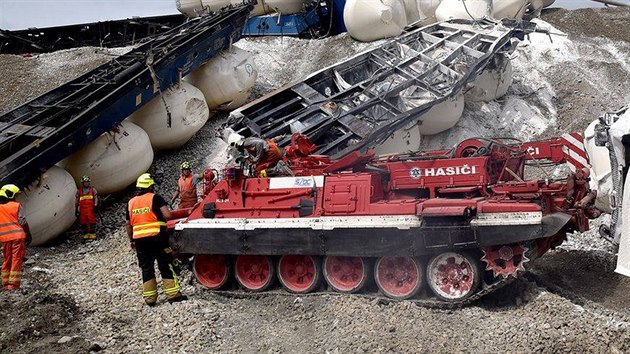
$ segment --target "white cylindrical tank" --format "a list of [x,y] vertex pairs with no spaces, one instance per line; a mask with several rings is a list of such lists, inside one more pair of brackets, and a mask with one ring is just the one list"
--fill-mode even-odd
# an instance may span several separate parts
[[367,42],[400,35],[407,24],[407,20],[404,6],[402,0],[348,0],[345,5],[344,12],[344,21],[349,34],[356,40]]
[[407,22],[409,24],[416,22],[422,19],[420,12],[419,5],[417,0],[403,0],[403,3],[405,10]]
[[203,6],[208,9],[212,11],[217,11],[221,9],[230,5],[232,1],[228,0],[202,0]]
[[29,186],[24,189],[22,193],[18,194],[17,200],[21,202],[24,214],[29,225],[32,237],[32,245],[37,246],[41,245],[53,239],[71,227],[76,220],[74,204],[77,188],[72,176],[68,172],[57,166],[53,166],[43,174],[41,180],[34,182]]
[[609,151],[607,147],[595,146],[595,126],[599,120],[595,120],[586,128],[584,135],[585,148],[588,155],[591,166],[591,171],[590,188],[597,191],[597,197],[594,205],[599,209],[606,212],[611,213],[612,209],[609,198],[612,191],[612,183],[610,159]]
[[383,142],[374,148],[375,154],[380,155],[418,151],[420,147],[421,140],[421,136],[419,128],[420,124],[419,120],[415,120],[405,127],[397,130]]
[[555,4],[555,0],[543,0],[543,8],[545,8],[551,6],[554,2]]
[[403,0],[404,5],[406,13],[407,23],[411,24],[418,21],[422,21],[422,24],[425,25],[435,23],[435,9],[440,5],[440,0]]
[[436,19],[439,21],[443,21],[453,19],[472,19],[479,20],[492,14],[492,0],[442,0],[436,11]]
[[437,8],[440,4],[442,0],[417,0],[420,13],[424,18],[433,18],[435,21],[435,13]]
[[179,11],[186,16],[192,18],[197,17],[199,12],[203,10],[203,5],[202,0],[175,0],[176,6]]
[[[465,103],[463,94],[459,92],[452,97],[432,107],[418,118],[421,123],[418,126],[419,133],[423,135],[433,135],[452,128],[459,120],[463,113]],[[419,107],[434,100],[434,96],[430,93],[423,89],[419,90],[413,86],[401,92],[400,97],[400,106],[401,110],[406,111]]]
[[[257,2],[253,9],[251,13],[251,16],[259,16],[273,12],[272,8],[266,3],[269,1],[265,0],[257,0]],[[231,5],[236,5],[244,3],[243,2],[243,0],[227,0],[227,2],[233,4]]]
[[423,135],[433,135],[442,132],[451,128],[459,121],[462,116],[465,104],[463,95],[461,92],[434,106],[426,113],[420,117],[422,123],[419,127],[419,132]]
[[152,163],[154,154],[147,133],[137,125],[127,121],[123,121],[116,130],[102,135],[80,150],[67,158],[65,167],[77,183],[83,175],[91,176],[92,184],[98,191],[100,195],[104,195],[120,191],[134,182],[139,175],[147,171]]
[[542,9],[544,8],[547,1],[545,0],[529,0],[528,8],[527,10],[531,16],[536,17],[538,17]]
[[[139,126],[148,134],[153,150],[171,149],[180,147],[186,143],[198,130],[202,128],[209,118],[209,110],[202,92],[191,84],[182,81],[179,85],[174,86],[162,93],[163,98],[158,96],[130,116],[127,120]],[[171,116],[171,125],[168,127],[168,119],[167,106]]]
[[507,92],[509,87],[513,81],[513,68],[510,59],[504,55],[497,55],[494,59],[494,65],[485,69],[482,73],[478,75],[472,85],[473,86],[466,94],[466,100],[470,102],[484,101],[487,102],[504,96]]
[[305,5],[311,2],[311,0],[265,0],[265,4],[269,7],[275,12],[285,15],[286,14],[293,14],[301,12],[304,10]]
[[[177,9],[182,13],[188,17],[193,18],[197,17],[199,13],[205,9],[215,12],[220,10],[225,7],[231,5],[238,5],[243,3],[243,0],[175,0]],[[258,3],[253,7],[252,16],[258,16],[272,11],[270,7],[265,7],[265,0],[258,0]]]
[[522,19],[524,14],[527,9],[530,0],[493,0],[493,17],[497,19],[509,18],[512,19]]
[[202,91],[210,110],[232,110],[239,107],[245,103],[256,81],[258,74],[258,70],[251,53],[236,47],[231,47],[206,63],[191,73],[186,78],[187,81]]

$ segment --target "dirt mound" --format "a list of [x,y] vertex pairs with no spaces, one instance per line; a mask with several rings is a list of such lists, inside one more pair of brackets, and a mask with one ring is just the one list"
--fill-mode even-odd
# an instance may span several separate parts
[[532,271],[537,276],[536,280],[542,285],[551,287],[562,295],[574,297],[578,300],[588,300],[602,305],[611,310],[629,313],[628,305],[630,301],[630,279],[621,275],[614,273],[616,259],[608,253],[593,251],[573,250],[565,251],[561,250],[547,255],[535,265]]
[[4,291],[0,293],[0,308],[2,312],[0,319],[0,352],[15,353],[30,353],[54,351],[60,353],[68,353],[87,352],[91,347],[90,342],[78,336],[80,329],[79,323],[82,318],[80,310],[71,296],[63,295],[50,291],[46,285],[49,280],[38,274],[29,274],[31,286],[18,292],[8,292]]

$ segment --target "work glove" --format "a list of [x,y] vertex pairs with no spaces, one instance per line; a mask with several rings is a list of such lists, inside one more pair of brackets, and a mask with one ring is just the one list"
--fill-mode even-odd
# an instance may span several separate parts
[[172,264],[173,272],[174,272],[176,276],[180,276],[181,274],[182,265],[180,260],[179,259],[175,259],[170,263]]
[[26,236],[26,246],[29,246],[31,244],[32,240],[32,236],[29,232]]
[[259,177],[262,178],[266,178],[267,176],[267,171],[265,170],[261,170],[259,173]]

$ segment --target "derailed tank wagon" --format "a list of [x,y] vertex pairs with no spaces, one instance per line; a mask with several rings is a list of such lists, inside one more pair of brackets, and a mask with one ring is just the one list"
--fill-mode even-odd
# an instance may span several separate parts
[[[285,289],[294,293],[308,293],[317,288],[323,279],[333,291],[349,293],[361,291],[365,284],[374,281],[384,295],[398,300],[424,296],[458,304],[469,302],[497,288],[526,269],[530,262],[564,240],[568,232],[588,230],[588,219],[600,215],[593,205],[596,193],[590,190],[587,158],[580,134],[569,134],[544,141],[527,143],[503,140],[469,139],[450,150],[384,155],[353,152],[338,160],[319,155],[308,155],[317,148],[297,134],[286,151],[293,177],[251,178],[247,167],[239,164],[227,166],[221,178],[209,183],[203,201],[184,219],[170,223],[175,228],[171,243],[178,253],[196,254],[192,269],[200,284],[211,289],[221,289],[233,275],[242,288],[249,291],[268,290],[276,277]],[[565,179],[526,179],[526,167],[566,163],[572,170]]]

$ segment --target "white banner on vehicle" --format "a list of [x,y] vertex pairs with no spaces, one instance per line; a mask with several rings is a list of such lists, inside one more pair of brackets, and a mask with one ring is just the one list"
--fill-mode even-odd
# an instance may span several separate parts
[[278,177],[270,178],[270,189],[281,189],[304,188],[323,187],[324,181],[324,176],[302,176],[300,177]]

